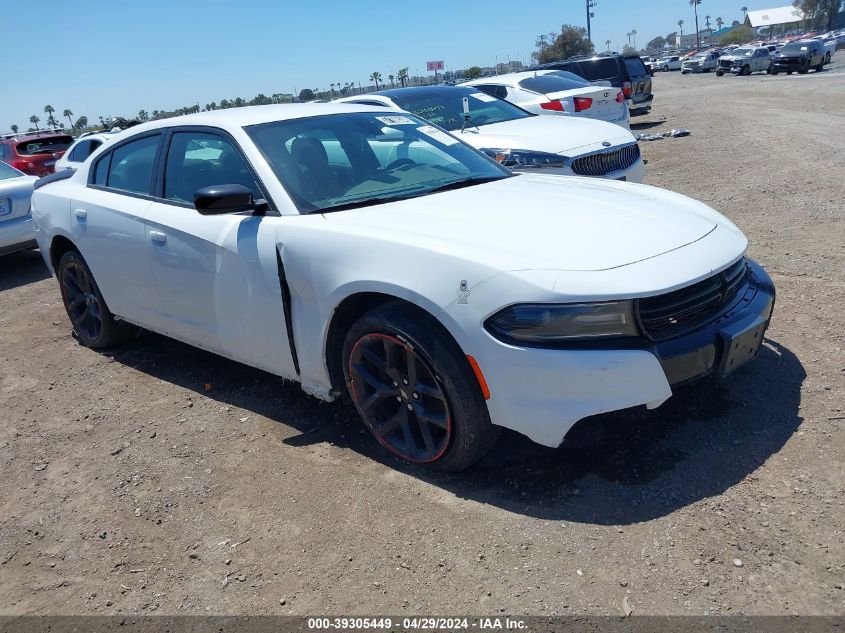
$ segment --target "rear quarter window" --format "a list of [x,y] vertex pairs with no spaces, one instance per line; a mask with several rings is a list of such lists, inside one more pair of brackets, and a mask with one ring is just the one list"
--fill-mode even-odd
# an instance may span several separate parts
[[527,90],[537,93],[546,94],[563,91],[581,88],[585,86],[584,82],[578,82],[555,75],[538,75],[540,76],[526,78],[519,81],[519,86]]
[[619,74],[619,65],[616,58],[610,57],[608,58],[601,58],[590,60],[583,60],[579,62],[580,70],[579,74],[591,81],[610,79],[615,79]]
[[628,72],[629,76],[639,76],[648,74],[642,61],[639,57],[626,57],[623,61]]

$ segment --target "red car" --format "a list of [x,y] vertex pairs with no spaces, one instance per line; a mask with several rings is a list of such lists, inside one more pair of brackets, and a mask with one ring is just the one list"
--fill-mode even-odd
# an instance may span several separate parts
[[61,157],[73,142],[73,137],[61,131],[51,130],[36,132],[29,132],[12,135],[7,135],[0,137],[0,160],[29,175],[44,176],[54,172],[54,167],[57,159]]

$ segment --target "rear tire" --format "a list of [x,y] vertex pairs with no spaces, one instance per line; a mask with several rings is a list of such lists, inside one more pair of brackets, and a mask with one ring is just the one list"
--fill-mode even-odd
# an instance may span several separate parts
[[82,345],[95,349],[104,349],[121,343],[137,335],[138,328],[125,322],[116,320],[107,305],[86,262],[77,251],[69,250],[61,258],[56,271],[65,308],[72,325],[74,335]]
[[724,72],[722,71],[716,71],[716,76],[718,77],[722,77],[724,74]]
[[390,302],[368,312],[350,327],[343,344],[342,363],[348,394],[367,428],[388,451],[407,461],[445,471],[458,471],[467,468],[483,456],[497,439],[501,428],[492,424],[481,389],[468,361],[440,323],[428,314],[399,302]]

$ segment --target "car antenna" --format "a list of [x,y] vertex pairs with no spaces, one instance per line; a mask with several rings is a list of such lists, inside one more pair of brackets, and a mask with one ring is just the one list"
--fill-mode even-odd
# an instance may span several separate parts
[[[463,124],[461,128],[461,133],[464,133],[466,126],[471,123],[471,118],[470,114],[469,101],[468,97],[463,97],[463,109],[464,119]],[[477,125],[473,124],[476,130],[479,131]]]

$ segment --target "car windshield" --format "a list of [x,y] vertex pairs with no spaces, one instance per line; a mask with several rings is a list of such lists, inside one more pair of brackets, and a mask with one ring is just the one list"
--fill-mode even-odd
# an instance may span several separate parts
[[466,96],[470,110],[470,125],[483,125],[504,122],[533,116],[520,108],[508,102],[471,88],[455,87],[420,91],[411,89],[390,95],[391,100],[401,108],[448,130],[460,130],[465,123],[463,100]]
[[72,136],[66,135],[58,136],[34,138],[17,144],[17,150],[20,155],[31,155],[51,153],[67,150],[74,140]]
[[13,168],[4,162],[0,161],[0,180],[20,177],[24,175],[23,173]]
[[753,49],[747,48],[740,48],[733,50],[730,54],[737,57],[742,56],[751,56],[753,52]]
[[781,52],[786,55],[793,54],[798,54],[808,50],[808,47],[806,43],[802,44],[796,43],[791,43],[784,46]]
[[250,126],[245,129],[301,212],[326,212],[393,201],[509,177],[512,173],[442,130],[411,114],[367,112],[338,114],[286,120]]

